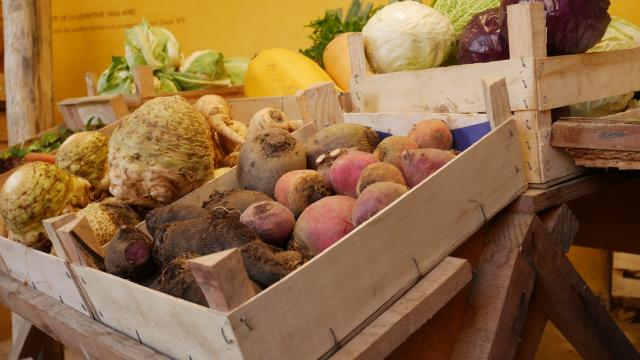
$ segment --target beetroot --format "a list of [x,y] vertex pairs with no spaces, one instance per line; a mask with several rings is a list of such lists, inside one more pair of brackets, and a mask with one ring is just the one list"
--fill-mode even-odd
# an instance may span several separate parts
[[416,150],[407,150],[402,155],[401,170],[409,187],[413,187],[417,185],[447,163],[455,158],[456,154],[452,151],[447,151],[435,149],[418,149]]
[[333,150],[325,154],[320,155],[316,160],[316,168],[318,172],[322,177],[325,183],[329,187],[331,187],[330,172],[331,167],[335,161],[341,156],[347,153],[350,150],[342,148]]
[[387,163],[375,163],[367,166],[363,171],[357,183],[357,193],[359,197],[362,191],[372,184],[380,182],[391,182],[406,186],[406,183],[402,173],[398,168],[391,164]]
[[330,176],[333,189],[336,194],[349,196],[353,197],[357,197],[356,187],[362,171],[369,165],[380,161],[372,154],[360,151],[349,151],[349,152],[341,156],[335,161],[331,167]]
[[162,272],[156,284],[152,285],[154,289],[169,295],[176,297],[204,306],[208,306],[208,303],[199,285],[188,267],[188,260],[199,257],[199,254],[187,253],[172,260],[163,267]]
[[347,196],[330,196],[322,199],[312,204],[303,211],[295,225],[293,239],[289,245],[289,249],[301,252],[306,259],[308,259],[320,253],[330,246],[338,241],[350,232],[354,227],[351,220],[353,210],[355,203],[355,199]]
[[283,250],[267,244],[259,240],[248,243],[241,247],[241,252],[246,271],[250,279],[263,289],[268,287],[286,276],[290,271],[275,255]]
[[105,257],[105,269],[110,274],[135,281],[140,281],[152,275],[156,270],[152,257],[152,248],[153,244],[146,234],[132,226],[124,225],[117,232],[114,237],[107,246]]
[[285,206],[297,217],[301,214],[304,209],[312,203],[319,200],[324,197],[331,195],[331,191],[318,171],[310,170],[294,170],[283,175],[276,184],[274,193],[276,200]]
[[391,164],[399,168],[401,161],[401,155],[405,150],[414,149],[418,149],[416,142],[405,136],[391,136],[382,140],[373,153],[380,161]]
[[306,169],[306,160],[304,148],[289,132],[276,128],[270,128],[250,135],[242,147],[240,153],[237,168],[237,175],[238,183],[245,189],[263,192],[272,197],[275,185],[278,179],[288,171]]
[[153,237],[157,229],[163,225],[176,221],[196,219],[203,217],[209,216],[209,212],[201,207],[193,205],[179,204],[170,205],[154,209],[147,214],[145,219],[147,228],[152,237]]
[[444,150],[449,150],[452,148],[453,138],[450,130],[445,122],[441,120],[424,120],[416,123],[410,131],[408,136],[411,140],[415,141],[419,148],[432,148]]
[[220,191],[215,191],[210,195],[208,200],[203,203],[203,207],[208,210],[211,211],[216,208],[221,207],[231,210],[237,210],[241,212],[245,211],[249,206],[257,202],[274,200],[265,194],[260,192],[248,190],[237,190]]
[[276,246],[282,246],[286,244],[293,230],[295,219],[291,211],[281,203],[269,200],[255,203],[248,207],[240,216],[239,220],[254,231],[265,243]]
[[379,135],[373,129],[357,124],[338,123],[327,127],[319,131],[305,143],[305,150],[307,154],[307,159],[309,167],[315,167],[317,158],[321,155],[336,149],[345,148],[355,148],[358,150],[366,152],[372,152],[380,141]]
[[352,215],[353,225],[358,226],[382,210],[398,198],[408,191],[406,186],[391,182],[378,182],[367,187],[360,195],[355,204]]

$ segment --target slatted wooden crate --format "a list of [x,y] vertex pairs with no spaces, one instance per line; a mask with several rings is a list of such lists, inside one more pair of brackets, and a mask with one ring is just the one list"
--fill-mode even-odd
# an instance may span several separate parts
[[612,297],[618,298],[631,305],[638,306],[640,303],[640,255],[618,252],[614,252],[613,255],[611,293]]
[[[526,184],[520,155],[515,121],[511,118],[491,132],[487,115],[449,114],[351,114],[322,108],[332,103],[319,86],[306,94],[321,93],[315,101],[299,103],[298,110],[303,119],[313,116],[316,124],[323,126],[337,116],[345,121],[367,125],[382,133],[403,134],[418,120],[431,116],[443,118],[454,128],[455,141],[463,151],[458,157],[386,209],[320,255],[279,282],[229,312],[218,311],[189,303],[110,275],[88,266],[91,262],[73,258],[73,249],[66,254],[91,307],[95,309],[98,320],[171,357],[188,359],[235,358],[258,359],[266,358],[281,359],[317,358],[332,354],[339,345],[345,343],[412,286],[421,275],[428,272],[494,215],[524,191]],[[200,206],[212,191],[239,188],[234,168],[228,173],[215,179],[178,201]],[[58,230],[59,239],[70,239],[69,244],[85,237],[81,218]],[[315,125],[309,123],[294,134],[301,141],[315,133]],[[250,100],[243,100],[230,107],[257,106]],[[251,113],[237,108],[237,113]],[[328,114],[319,119],[318,113]]]
[[509,93],[509,102],[517,123],[528,182],[536,186],[546,186],[582,172],[562,150],[551,147],[550,143],[552,119],[550,110],[574,104],[632,92],[640,89],[640,49],[551,57],[547,57],[545,20],[543,3],[523,3],[508,7],[510,47],[511,59],[497,62],[446,67],[423,70],[373,75],[367,75],[363,43],[360,34],[352,35],[349,41],[353,74],[351,91],[354,108],[358,112],[395,112],[418,111],[472,113],[485,111],[480,79],[487,77],[506,77]]
[[622,113],[598,118],[563,118],[552,125],[552,132],[551,145],[564,150],[571,156],[577,165],[599,168],[616,168],[624,170],[640,170],[640,109],[633,109]]

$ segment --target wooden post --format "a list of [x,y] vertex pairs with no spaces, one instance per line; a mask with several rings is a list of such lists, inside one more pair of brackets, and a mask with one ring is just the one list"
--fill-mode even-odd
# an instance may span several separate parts
[[210,308],[224,312],[229,312],[243,303],[252,297],[257,293],[256,289],[246,272],[241,254],[239,248],[235,248],[194,259],[188,261],[188,265],[196,280],[202,289]]
[[348,34],[348,46],[349,50],[352,75],[351,83],[350,87],[351,91],[351,102],[355,112],[362,112],[362,102],[359,94],[357,90],[357,86],[359,82],[367,73],[367,62],[364,50],[364,41],[361,33]]
[[4,0],[2,4],[4,17],[5,69],[6,97],[8,137],[9,145],[16,144],[54,126],[53,107],[51,36],[51,0]]

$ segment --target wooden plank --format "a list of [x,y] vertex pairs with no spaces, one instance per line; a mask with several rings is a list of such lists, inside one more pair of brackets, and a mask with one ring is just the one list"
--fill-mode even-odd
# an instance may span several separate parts
[[534,270],[520,254],[520,250],[524,243],[530,240],[531,234],[530,230],[534,215],[519,213],[504,213],[491,227],[488,239],[489,242],[482,255],[479,266],[476,272],[464,324],[453,352],[452,359],[484,358],[489,359],[508,359],[514,357],[518,343],[518,337],[523,325],[535,277]]
[[298,91],[296,97],[302,120],[306,123],[312,122],[318,130],[331,125],[344,122],[342,112],[335,88],[335,83],[331,82],[315,85],[303,90]]
[[559,248],[556,248],[539,219],[534,219],[534,235],[531,241],[525,242],[522,250],[524,255],[536,269],[536,281],[540,283],[541,294],[551,306],[546,306],[544,310],[554,324],[581,355],[586,359],[640,359],[640,355],[580,276]]
[[552,133],[551,145],[555,147],[564,148],[577,148],[588,149],[611,150],[640,151],[640,120],[634,123],[624,122],[576,120],[560,120],[553,124]]
[[502,77],[503,78],[486,78],[482,79],[483,85],[484,99],[487,106],[486,112],[491,124],[491,129],[495,128],[513,116],[509,102],[509,96],[507,88],[506,79]]
[[14,338],[12,349],[7,360],[16,360],[28,358],[39,359],[41,355],[44,360],[64,360],[64,350],[62,346],[44,332],[39,329],[28,322],[24,322],[19,329],[18,334]]
[[52,243],[53,247],[56,252],[56,256],[64,260],[67,260],[66,252],[63,245],[58,236],[57,230],[63,226],[76,219],[75,213],[70,213],[49,219],[43,220],[43,225],[48,237]]
[[252,297],[258,292],[254,285],[248,276],[244,264],[239,248],[234,248],[194,259],[188,261],[188,266],[196,280],[202,289],[210,308],[222,312],[227,312],[232,310],[240,305]]
[[351,101],[354,106],[354,112],[363,112],[363,109],[360,107],[361,103],[360,94],[355,90],[357,85],[359,85],[361,80],[367,75],[367,62],[364,47],[364,41],[361,33],[353,33],[348,35],[347,39],[351,69],[351,78],[350,83],[351,97]]
[[582,166],[592,168],[602,168],[606,169],[611,168],[623,170],[640,170],[640,152],[632,151],[603,150],[583,149],[575,149],[571,148],[566,150],[576,164]]
[[27,247],[17,242],[0,237],[0,255],[9,270],[9,275],[19,281],[28,285],[37,290],[46,294],[56,300],[67,305],[88,316],[91,316],[88,310],[73,278],[69,272],[67,265],[63,260],[53,256]]
[[611,296],[620,298],[629,299],[640,299],[640,280],[636,278],[630,277],[625,277],[625,271],[621,269],[612,269],[611,286]]
[[50,0],[6,0],[2,2],[4,18],[5,74],[7,122],[9,133],[9,145],[13,145],[31,137],[37,133],[50,128],[54,126],[53,115],[51,40],[51,24],[50,20],[51,8]]
[[471,113],[484,112],[486,108],[481,79],[485,77],[506,77],[512,110],[537,109],[535,93],[531,90],[535,78],[533,58],[523,58],[479,64],[462,65],[421,70],[364,76],[358,83],[351,84],[352,100],[358,112],[430,112],[453,113]]
[[587,101],[591,101],[636,91],[640,88],[640,64],[637,60],[640,55],[640,48],[633,49],[541,58],[535,60],[536,75],[538,83],[538,104],[540,110],[548,110]]
[[616,269],[634,271],[640,272],[640,255],[620,252],[613,252],[613,268]]
[[[423,274],[445,257],[512,199],[524,183],[515,136],[515,123],[510,120],[457,157],[438,172],[346,237],[304,266],[230,313],[229,320],[236,331],[236,336],[246,358],[264,357],[265,353],[274,358],[318,357],[334,349],[336,340],[343,344],[371,321],[371,314],[378,314],[395,300],[415,282],[416,264]],[[277,341],[264,342],[265,336],[273,336],[275,328],[283,338],[288,338],[288,347],[279,346]],[[283,297],[305,303],[305,307],[292,307],[290,302],[282,302]],[[475,174],[475,181],[470,183],[466,180],[469,173]],[[333,315],[325,317],[317,317],[318,312]],[[491,154],[502,153],[499,161]],[[400,232],[403,246],[397,246]],[[331,294],[331,301],[327,301],[326,294]],[[454,204],[450,211],[442,210]],[[313,327],[301,324],[314,323]],[[424,213],[434,214],[425,218]],[[415,207],[423,210],[415,213]],[[339,288],[350,291],[335,291]],[[251,324],[249,329],[244,322]]]
[[546,28],[546,20],[544,12],[544,3],[521,3],[507,6],[509,34],[509,42],[510,58],[526,57],[543,58],[547,56],[547,50],[546,41],[547,37]]
[[96,96],[97,94],[97,85],[98,77],[96,73],[90,72],[86,72],[84,77],[85,81],[85,85],[87,93],[87,96]]
[[541,167],[540,171],[541,175],[541,183],[546,184],[552,183],[555,181],[563,181],[562,179],[578,175],[585,172],[586,169],[575,164],[573,160],[565,151],[551,146],[552,133],[551,129],[546,129],[537,133],[537,138],[539,146],[539,158],[541,163]]
[[153,71],[150,66],[135,66],[132,70],[136,91],[136,95],[144,101],[145,98],[151,98],[155,96],[155,91],[153,82],[154,78]]
[[19,313],[36,326],[77,353],[83,355],[87,358],[104,359],[167,359],[167,358],[123,335],[96,322],[68,306],[55,301],[46,295],[25,285],[19,281],[12,279],[6,275],[0,273],[0,301],[13,311]]
[[450,129],[453,130],[475,125],[483,124],[488,122],[488,117],[484,114],[457,114],[435,113],[344,113],[345,122],[360,124],[371,127],[375,130],[391,134],[407,134],[416,122],[428,119],[435,119],[445,121]]
[[569,251],[569,247],[572,245],[579,230],[579,222],[577,218],[569,208],[566,203],[562,205],[539,214],[555,245],[565,253]]
[[228,103],[230,107],[230,113],[233,120],[239,121],[244,123],[248,123],[252,116],[258,111],[266,107],[272,107],[281,110],[293,120],[296,119],[300,119],[300,114],[295,96],[275,96],[273,97],[245,98],[240,98],[228,99]]
[[114,123],[130,113],[123,95],[117,95],[106,95],[90,97],[76,98],[67,99],[58,103],[58,107],[63,116],[66,126],[70,129],[76,131],[82,130],[92,117],[95,124],[99,120],[106,125]]
[[81,285],[96,309],[100,322],[172,358],[181,359],[238,359],[242,358],[236,336],[225,314],[146,288],[132,282],[81,265],[71,264],[72,270],[78,275]]
[[587,174],[575,179],[557,185],[547,189],[529,189],[512,205],[511,209],[515,211],[530,212],[538,212],[588,195],[615,185],[623,183],[634,179],[634,174],[613,171],[605,173],[601,172],[591,174]]
[[411,336],[415,331],[428,321],[443,307],[471,280],[471,268],[468,262],[462,259],[448,257],[430,272],[393,305],[352,340],[331,357],[332,360],[345,359],[360,359],[385,358],[405,340]]

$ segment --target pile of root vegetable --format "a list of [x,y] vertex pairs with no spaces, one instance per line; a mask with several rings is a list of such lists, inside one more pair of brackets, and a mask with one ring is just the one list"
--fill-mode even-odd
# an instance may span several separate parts
[[[248,276],[259,289],[267,288],[326,249],[393,202],[456,156],[452,146],[452,135],[445,123],[439,120],[426,120],[416,123],[407,136],[390,136],[381,141],[378,132],[359,124],[336,124],[320,130],[303,142],[294,133],[301,124],[290,120],[279,109],[267,108],[258,111],[246,125],[231,119],[228,105],[221,97],[206,95],[192,105],[178,96],[157,98],[146,103],[123,120],[110,139],[98,132],[88,132],[80,137],[70,137],[60,149],[55,165],[36,162],[24,166],[8,179],[0,192],[0,211],[15,240],[40,247],[46,237],[41,221],[75,210],[87,219],[99,244],[106,247],[104,259],[98,259],[96,266],[116,275],[186,300],[205,305],[206,300],[187,265],[190,259],[234,248],[240,248]],[[177,200],[234,166],[239,189],[214,191],[203,204],[190,204]]]

